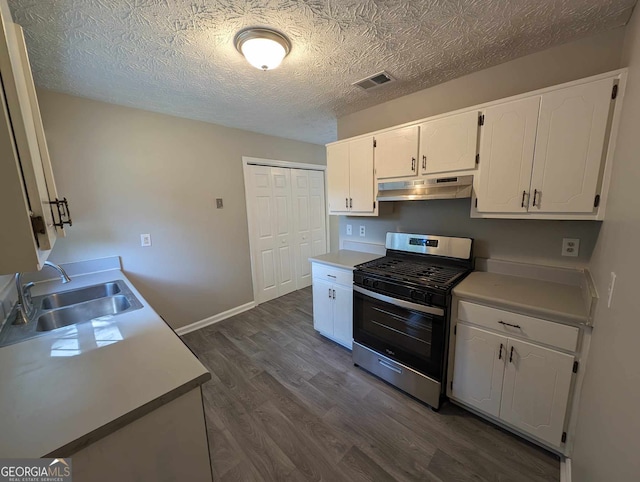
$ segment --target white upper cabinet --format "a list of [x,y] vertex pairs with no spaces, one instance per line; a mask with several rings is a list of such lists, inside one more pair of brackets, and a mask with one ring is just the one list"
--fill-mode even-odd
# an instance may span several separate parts
[[415,176],[418,174],[418,152],[419,126],[411,126],[385,132],[375,136],[376,145],[375,152],[376,177],[381,180],[386,179],[399,178]]
[[70,223],[67,207],[57,203],[57,194],[35,91],[22,29],[10,21],[10,13],[0,4],[0,73],[3,87],[0,93],[0,131],[2,158],[0,165],[0,203],[5,207],[4,216],[6,228],[0,231],[0,274],[39,270],[48,257],[57,237],[64,234],[63,230],[64,222]]
[[327,183],[329,214],[351,214],[363,216],[378,215],[375,200],[374,157],[373,136],[370,136],[327,146]]
[[591,213],[594,209],[594,203],[604,150],[613,83],[613,78],[580,85],[555,91],[542,95],[531,186],[532,192],[532,207],[535,212],[544,213]]
[[534,154],[534,149],[540,99],[540,95],[531,98],[500,104],[486,109],[480,151],[481,164],[479,176],[478,201],[477,210],[483,212],[526,212]]
[[332,214],[347,213],[349,210],[349,190],[350,172],[349,143],[341,143],[327,146],[327,166],[328,202],[329,212]]
[[370,213],[374,212],[375,192],[374,169],[373,161],[374,157],[373,139],[370,137],[360,139],[349,142],[350,154],[349,172],[350,176],[350,211],[353,213]]
[[479,123],[479,112],[471,111],[426,122],[420,125],[419,169],[421,174],[428,175],[474,169],[476,165],[477,146]]
[[540,95],[489,107],[486,111],[481,141],[479,174],[476,183],[476,211],[483,217],[515,217],[508,214],[518,214],[522,217],[557,219],[590,219],[598,217],[599,197],[605,189],[605,163],[608,131],[611,121],[613,89],[616,78],[611,77],[546,92]]

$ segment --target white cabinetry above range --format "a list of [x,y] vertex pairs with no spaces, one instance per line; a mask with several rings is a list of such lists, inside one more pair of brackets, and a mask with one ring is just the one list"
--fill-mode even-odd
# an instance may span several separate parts
[[[328,187],[331,214],[377,215],[376,201],[391,201],[467,197],[469,190],[462,195],[422,196],[410,189],[423,190],[433,185],[456,185],[464,176],[473,176],[471,217],[486,218],[531,219],[602,220],[605,214],[615,142],[627,72],[624,69],[443,114],[327,145]],[[354,188],[353,162],[355,158],[365,159],[370,167],[358,177],[360,187]],[[373,198],[356,197],[370,201],[357,209],[355,192],[375,193]],[[405,193],[391,195],[386,191],[404,189]],[[356,156],[358,143],[368,147]]]

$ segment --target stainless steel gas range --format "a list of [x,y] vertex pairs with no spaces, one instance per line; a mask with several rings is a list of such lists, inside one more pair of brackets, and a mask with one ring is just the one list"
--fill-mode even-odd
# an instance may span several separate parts
[[448,332],[452,288],[472,270],[472,239],[415,234],[386,233],[386,256],[357,266],[354,272],[354,293],[353,360],[355,364],[387,381],[438,410],[444,390],[448,340]]

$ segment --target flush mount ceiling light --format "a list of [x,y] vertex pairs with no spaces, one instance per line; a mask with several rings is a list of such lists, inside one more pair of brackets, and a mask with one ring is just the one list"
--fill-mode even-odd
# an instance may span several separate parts
[[235,46],[238,51],[243,54],[249,63],[255,67],[262,70],[270,70],[278,67],[284,58],[291,51],[291,43],[288,38],[279,32],[268,28],[246,28],[237,33],[234,40]]

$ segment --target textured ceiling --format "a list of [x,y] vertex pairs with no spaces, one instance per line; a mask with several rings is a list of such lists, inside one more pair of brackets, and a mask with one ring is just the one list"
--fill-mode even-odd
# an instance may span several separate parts
[[[47,89],[313,143],[335,141],[337,117],[557,44],[626,24],[636,0],[395,0],[384,1],[318,0],[221,0],[8,0],[15,20],[24,27],[37,84]],[[279,69],[265,73],[250,66],[232,46],[236,31],[250,25],[271,26],[288,34],[294,47]],[[349,84],[382,70],[389,72],[399,81],[368,93]]]

